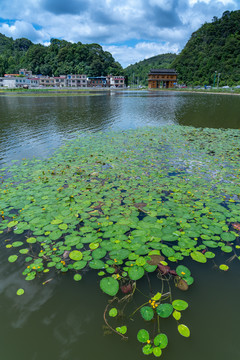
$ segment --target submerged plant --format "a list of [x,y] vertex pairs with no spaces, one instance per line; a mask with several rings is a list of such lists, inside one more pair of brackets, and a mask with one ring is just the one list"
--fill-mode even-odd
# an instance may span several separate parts
[[[137,281],[150,273],[166,278],[182,290],[186,290],[195,282],[189,269],[192,260],[201,264],[211,261],[216,265],[219,251],[230,256],[229,260],[239,260],[240,207],[239,178],[239,152],[240,130],[195,129],[191,127],[169,126],[161,128],[149,128],[123,132],[109,132],[80,137],[68,143],[47,160],[24,160],[1,170],[0,207],[0,235],[8,250],[8,261],[14,263],[24,257],[26,265],[23,274],[28,282],[40,276],[43,284],[47,284],[54,270],[60,273],[72,271],[74,281],[80,281],[88,269],[98,270],[101,290],[114,298],[121,291],[128,299],[132,298]],[[186,304],[183,300],[164,301],[164,291],[150,297],[151,302],[141,307],[140,314],[145,321],[172,316],[178,322],[180,318]],[[146,339],[143,352],[160,356],[166,339],[161,332],[150,339],[143,330],[137,338]],[[178,332],[187,338],[191,334],[185,324],[178,323]],[[120,324],[114,331],[126,338],[127,329],[126,324]],[[224,271],[228,270],[228,265],[222,264],[218,268]]]

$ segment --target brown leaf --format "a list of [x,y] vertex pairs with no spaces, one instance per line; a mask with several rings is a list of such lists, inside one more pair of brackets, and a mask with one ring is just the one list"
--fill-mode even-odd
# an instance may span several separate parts
[[170,272],[170,270],[171,270],[169,266],[165,266],[161,264],[158,264],[158,267],[162,274],[164,275]]
[[121,288],[120,288],[123,293],[126,294],[131,293],[133,289],[131,284],[129,282],[129,284],[121,286]]
[[233,228],[238,229],[236,230],[240,231],[240,224],[238,223],[234,223],[232,224]]
[[174,276],[177,276],[177,274],[175,270],[170,270],[169,273]]
[[188,290],[188,286],[189,287],[187,283],[184,279],[180,279],[177,284],[177,286],[180,290],[184,291]]
[[147,204],[143,202],[141,203],[135,203],[132,205],[138,209],[140,209],[140,210],[146,206],[147,206]]
[[63,255],[63,259],[65,259],[69,257],[69,255],[70,251],[64,251]]
[[165,258],[163,256],[159,255],[150,255],[151,260],[149,260],[146,262],[150,265],[158,265],[160,262],[165,260]]

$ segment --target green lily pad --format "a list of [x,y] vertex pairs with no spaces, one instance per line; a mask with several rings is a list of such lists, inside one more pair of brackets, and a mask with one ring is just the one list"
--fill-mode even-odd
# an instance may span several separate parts
[[28,238],[27,238],[26,242],[27,240],[28,243],[33,244],[37,242],[36,238],[32,237]]
[[206,263],[207,261],[207,259],[204,254],[198,251],[194,251],[190,254],[192,258],[192,259],[198,262],[202,263]]
[[162,351],[160,347],[154,347],[152,353],[153,351],[154,356],[156,357],[160,357],[162,353]]
[[221,234],[221,236],[222,240],[226,242],[230,242],[235,241],[236,237],[237,236],[233,233],[227,232],[225,232]]
[[173,315],[173,316],[177,321],[180,320],[181,316],[181,312],[180,312],[176,310],[175,309],[172,315]]
[[122,327],[117,327],[116,330],[117,331],[121,334],[123,334],[124,335],[127,331],[127,327],[125,326],[120,326]]
[[136,265],[141,266],[143,266],[147,263],[146,262],[145,258],[140,256],[140,258],[139,256],[136,260]]
[[189,337],[190,336],[190,332],[189,328],[185,325],[184,324],[180,324],[179,326],[178,324],[178,331],[181,335],[185,337]]
[[172,314],[173,310],[173,306],[170,304],[165,303],[167,304],[160,304],[156,309],[157,314],[161,317],[163,318],[167,318],[168,317]]
[[24,289],[21,288],[17,290],[16,294],[20,296],[24,294],[25,290],[24,292]]
[[82,252],[81,252],[77,250],[74,250],[69,253],[69,258],[73,260],[77,261],[81,260],[83,256]]
[[146,344],[148,345],[143,346],[142,350],[143,354],[148,355],[152,354],[153,350],[152,346],[150,344]]
[[15,262],[17,260],[18,256],[16,255],[12,255],[8,257],[8,261],[11,263]]
[[113,277],[104,277],[106,278],[102,278],[100,282],[100,287],[102,291],[111,296],[115,296],[118,293],[119,289],[119,284],[117,280],[112,278]]
[[140,311],[141,314],[144,320],[148,321],[152,320],[154,316],[154,312],[152,308],[148,306],[145,306],[141,308]]
[[14,247],[19,247],[23,245],[23,242],[19,241],[15,241],[17,242],[13,242],[12,245]]
[[[89,267],[93,269],[101,269],[105,268],[105,265],[103,261],[96,259],[93,260],[89,262]],[[115,268],[114,271],[115,273]]]
[[178,267],[177,265],[176,271],[179,276],[185,278],[183,277],[187,277],[191,275],[191,272],[186,266],[180,265]]
[[76,281],[80,281],[82,278],[83,277],[79,274],[75,274],[74,277],[75,282]]
[[162,333],[157,335],[156,335],[154,339],[154,345],[161,348],[162,349],[166,348],[168,344],[168,340],[167,335],[166,335]]
[[14,227],[18,224],[18,221],[12,221],[8,223],[8,226],[9,228]]
[[138,331],[137,336],[138,341],[142,343],[146,343],[149,339],[149,332],[147,330],[143,329],[142,329]]
[[159,292],[157,292],[151,299],[155,301],[159,301],[161,298],[162,294]]
[[182,311],[188,308],[188,303],[186,301],[182,300],[174,300],[172,303],[174,309],[178,311]]
[[118,310],[116,308],[112,308],[111,310],[110,308],[109,315],[111,317],[116,317],[118,313]]
[[78,270],[80,270],[86,267],[87,263],[87,261],[81,260],[79,261],[77,261],[73,263],[73,269]]
[[224,264],[221,264],[219,267],[220,270],[227,271],[229,268],[230,267]]
[[145,272],[143,268],[139,266],[132,266],[134,267],[129,267],[128,274],[130,278],[130,279],[135,281],[138,280],[143,277],[143,276]]

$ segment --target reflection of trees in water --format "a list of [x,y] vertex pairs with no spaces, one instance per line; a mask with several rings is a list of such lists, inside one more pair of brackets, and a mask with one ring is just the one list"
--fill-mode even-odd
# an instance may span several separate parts
[[238,96],[223,95],[209,94],[182,94],[184,101],[178,103],[178,107],[175,115],[178,123],[182,125],[201,127],[220,128],[239,128],[240,124],[240,115],[239,111],[240,99]]
[[34,156],[47,156],[57,147],[61,144],[62,140],[72,137],[76,131],[96,131],[104,129],[110,126],[112,121],[112,111],[114,107],[109,105],[109,96],[86,96],[35,97],[5,97],[0,99],[0,111],[1,115],[0,130],[0,153],[4,159],[0,160],[0,164],[13,159]]

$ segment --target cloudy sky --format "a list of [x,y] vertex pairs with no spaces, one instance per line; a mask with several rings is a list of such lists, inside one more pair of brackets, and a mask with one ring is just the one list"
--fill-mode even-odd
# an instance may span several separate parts
[[21,37],[26,37],[34,42],[48,45],[51,38],[64,39],[71,42],[98,43],[102,45],[104,49],[111,52],[116,60],[120,62],[123,67],[158,54],[170,52],[178,53],[184,47],[192,32],[196,30],[205,22],[210,22],[214,16],[220,17],[225,10],[240,10],[240,0],[0,0],[0,32],[15,39]]

